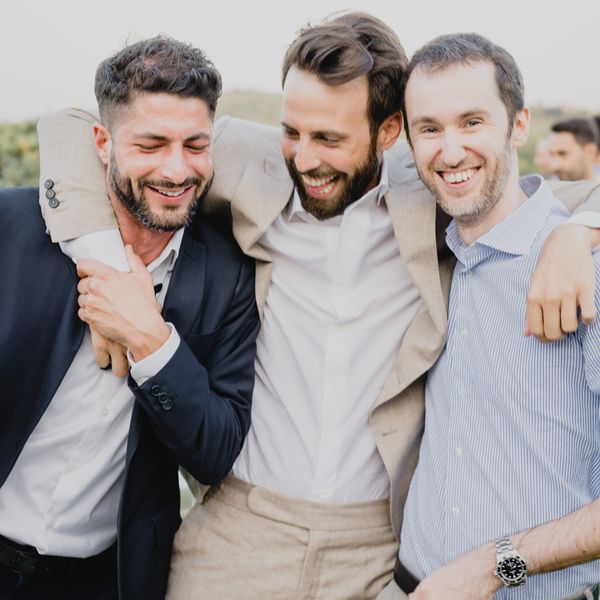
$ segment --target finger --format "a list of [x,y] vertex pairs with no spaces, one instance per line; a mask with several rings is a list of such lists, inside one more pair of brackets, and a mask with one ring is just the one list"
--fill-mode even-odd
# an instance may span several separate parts
[[536,337],[543,335],[544,327],[543,316],[543,312],[540,304],[536,301],[531,300],[527,302],[526,317],[526,325],[524,333],[527,336],[532,335]]
[[563,333],[571,333],[577,330],[578,324],[577,304],[574,297],[569,297],[563,300],[560,310],[560,327]]
[[594,297],[594,292],[592,289],[591,291],[580,294],[579,298],[578,298],[581,316],[581,319],[584,324],[589,325],[595,320],[596,314],[596,309]]
[[110,362],[111,358],[108,350],[109,346],[107,339],[96,331],[93,327],[90,327],[91,336],[94,355],[96,362],[100,368],[104,369],[110,366]]
[[549,301],[543,307],[543,336],[548,340],[553,341],[558,340],[564,337],[564,334],[561,328],[561,304],[557,301]]
[[118,377],[123,377],[127,375],[129,370],[129,365],[126,354],[125,348],[120,344],[111,341],[109,344],[109,350],[113,374]]
[[115,272],[117,271],[109,266],[101,262],[94,259],[87,258],[85,259],[80,259],[77,263],[76,267],[79,277],[85,277],[92,276],[103,277]]

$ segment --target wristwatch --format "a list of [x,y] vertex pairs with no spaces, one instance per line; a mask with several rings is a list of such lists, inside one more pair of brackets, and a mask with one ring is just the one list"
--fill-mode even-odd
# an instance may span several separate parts
[[496,548],[496,559],[497,565],[494,574],[506,587],[510,588],[519,586],[525,583],[527,576],[527,567],[524,560],[511,544],[509,537],[498,538],[495,542]]

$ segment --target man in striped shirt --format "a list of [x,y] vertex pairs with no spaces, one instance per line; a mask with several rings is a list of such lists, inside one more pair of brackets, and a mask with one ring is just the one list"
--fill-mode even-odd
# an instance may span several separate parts
[[[574,332],[549,346],[522,334],[528,283],[546,236],[569,216],[538,175],[519,179],[517,149],[527,141],[530,114],[523,104],[523,80],[514,59],[504,50],[475,33],[438,37],[415,54],[406,72],[404,104],[407,132],[420,176],[445,212],[455,218],[447,230],[447,243],[457,257],[449,305],[449,329],[447,346],[429,374],[426,391],[426,422],[418,466],[409,490],[395,580],[412,599],[476,600],[497,598],[538,600],[596,598],[600,572],[600,484],[600,324],[571,324]],[[600,253],[594,263],[600,269]]]

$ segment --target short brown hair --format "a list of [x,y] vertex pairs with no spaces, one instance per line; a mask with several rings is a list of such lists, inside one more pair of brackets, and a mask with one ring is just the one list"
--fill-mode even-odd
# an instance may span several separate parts
[[362,12],[352,12],[328,18],[322,24],[306,27],[299,32],[298,36],[289,47],[284,58],[282,70],[282,83],[284,83],[291,66],[316,75],[320,81],[328,85],[341,85],[363,75],[367,77],[369,94],[367,111],[372,134],[376,134],[384,120],[391,115],[401,110],[401,83],[408,59],[397,36],[391,28],[377,18]]
[[[480,62],[489,62],[495,67],[495,78],[500,97],[506,109],[509,121],[509,132],[518,112],[524,108],[524,87],[522,75],[512,55],[505,49],[493,43],[488,39],[476,33],[460,33],[440,36],[425,45],[414,54],[406,70],[403,83],[403,94],[410,76],[415,69],[420,68],[427,72],[437,72],[457,64],[470,65]],[[409,137],[407,116],[403,105],[406,133]]]
[[101,117],[106,126],[115,110],[128,105],[136,93],[167,93],[185,97],[193,97],[205,100],[213,117],[222,88],[220,73],[202,51],[186,43],[161,35],[129,45],[102,62],[97,69],[95,81],[95,93],[98,103]]
[[598,130],[594,119],[582,118],[571,118],[553,124],[551,131],[557,133],[565,132],[571,134],[579,145],[583,146],[589,143],[592,143],[598,146]]

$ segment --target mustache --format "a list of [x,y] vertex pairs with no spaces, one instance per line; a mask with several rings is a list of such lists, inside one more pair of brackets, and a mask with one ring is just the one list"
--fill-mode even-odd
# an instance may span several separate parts
[[176,183],[168,180],[148,179],[141,179],[138,183],[139,187],[147,186],[165,189],[175,189],[183,187],[200,186],[204,180],[199,177],[188,177],[182,182]]

